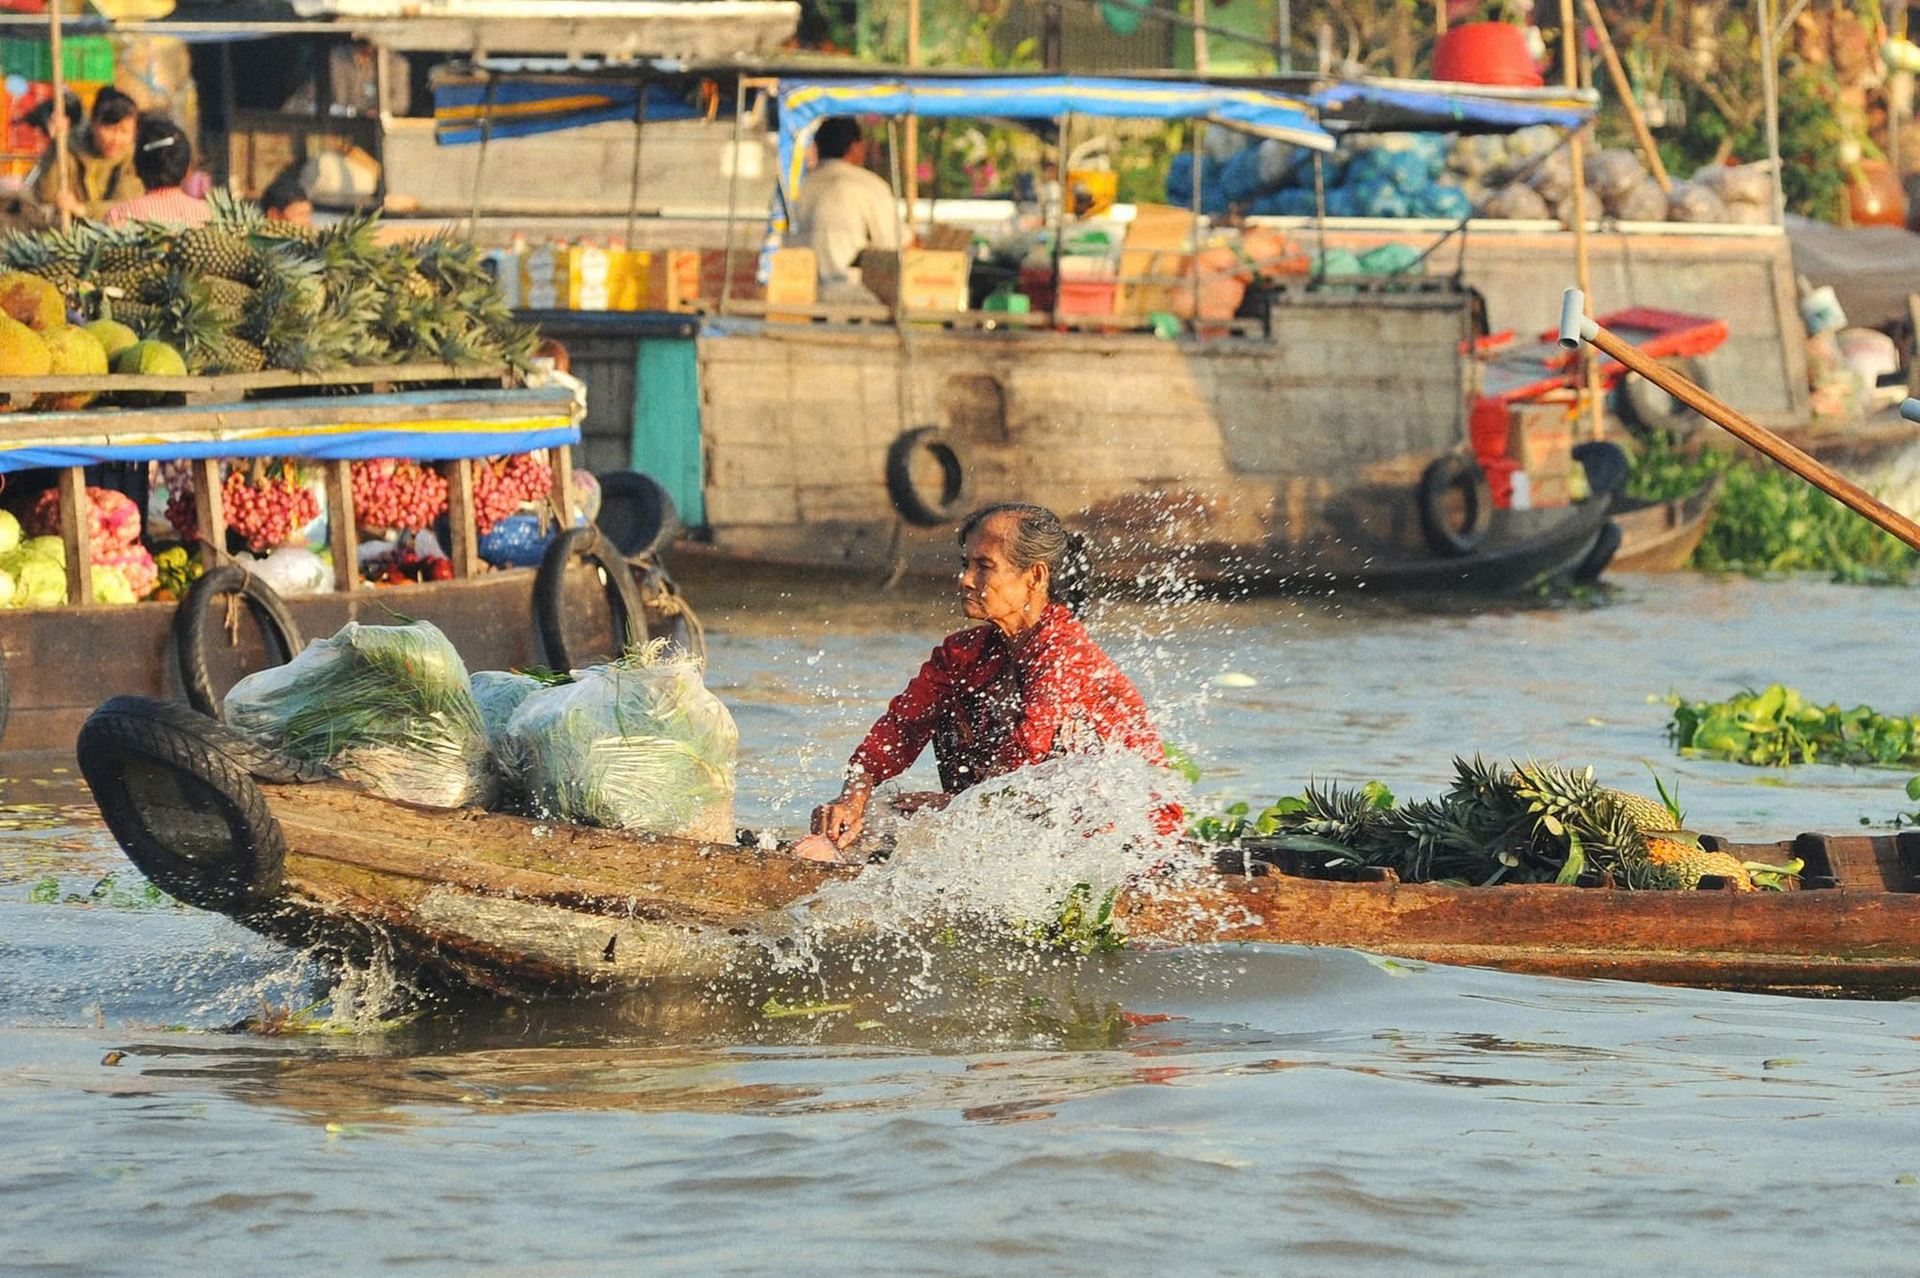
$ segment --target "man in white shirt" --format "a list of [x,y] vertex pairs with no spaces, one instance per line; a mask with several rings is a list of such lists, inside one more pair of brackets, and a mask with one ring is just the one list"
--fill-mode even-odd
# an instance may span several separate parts
[[897,203],[887,182],[864,167],[868,147],[857,122],[850,117],[832,117],[821,123],[814,139],[819,162],[806,176],[792,212],[789,242],[796,247],[811,247],[815,254],[822,302],[874,301],[862,286],[855,260],[863,249],[897,250],[900,242]]

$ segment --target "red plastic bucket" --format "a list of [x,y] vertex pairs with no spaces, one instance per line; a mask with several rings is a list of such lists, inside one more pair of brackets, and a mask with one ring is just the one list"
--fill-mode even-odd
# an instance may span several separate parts
[[1520,87],[1540,87],[1543,79],[1528,50],[1525,33],[1521,27],[1501,22],[1477,22],[1451,28],[1436,41],[1433,59],[1433,78],[1438,80]]

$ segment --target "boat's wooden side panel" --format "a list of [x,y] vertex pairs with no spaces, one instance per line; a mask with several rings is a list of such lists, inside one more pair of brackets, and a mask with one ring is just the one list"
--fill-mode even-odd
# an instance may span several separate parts
[[1540,974],[1615,978],[1730,988],[1891,993],[1920,989],[1920,896],[1874,890],[1837,889],[1761,894],[1726,891],[1634,892],[1537,885],[1479,889],[1400,883],[1352,884],[1274,876],[1223,881],[1158,897],[1150,888],[1124,898],[1119,912],[1129,935],[1161,943],[1252,942],[1338,946],[1421,960],[1489,966]]
[[[129,605],[0,610],[0,655],[4,656],[12,700],[4,737],[8,750],[69,749],[87,715],[105,698],[124,693],[177,698],[182,694],[169,641],[177,603],[154,602]],[[532,613],[533,569],[516,569],[482,574],[469,579],[304,596],[285,601],[306,638],[329,637],[348,621],[390,625],[405,617],[432,621],[449,636],[471,671],[542,664]],[[567,628],[582,652],[604,652],[610,645],[609,613],[593,571],[578,563],[569,573],[566,596]],[[245,673],[269,664],[259,629],[243,608],[233,629],[209,646],[210,672],[218,688],[228,687]]]
[[1683,569],[1706,532],[1719,499],[1722,480],[1716,478],[1701,491],[1688,498],[1615,513],[1613,519],[1622,532],[1622,545],[1612,560],[1613,572],[1671,572]]

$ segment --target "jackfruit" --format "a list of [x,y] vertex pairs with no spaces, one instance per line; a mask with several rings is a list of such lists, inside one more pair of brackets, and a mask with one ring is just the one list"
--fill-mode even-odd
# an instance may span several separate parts
[[60,290],[47,280],[33,275],[17,272],[0,276],[0,310],[13,319],[36,330],[45,330],[64,325],[67,318],[65,299]]
[[7,316],[0,315],[0,377],[31,377],[44,376],[50,371],[52,358],[51,353],[42,337],[20,322]]
[[[53,375],[104,376],[109,371],[108,355],[99,339],[82,327],[62,325],[48,330],[43,336],[51,357],[50,371]],[[36,409],[75,410],[84,407],[96,397],[91,391],[41,395],[36,401]]]
[[10,511],[0,510],[0,555],[10,554],[20,546],[22,535],[21,526],[16,516]]

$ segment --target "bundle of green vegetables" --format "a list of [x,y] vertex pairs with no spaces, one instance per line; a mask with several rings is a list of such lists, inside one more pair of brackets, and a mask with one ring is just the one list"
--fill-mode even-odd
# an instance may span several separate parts
[[522,699],[507,725],[502,755],[520,761],[528,802],[538,813],[559,820],[717,842],[733,841],[732,807],[738,731],[728,710],[704,685],[700,663],[659,641],[616,662],[576,672],[571,681],[535,689]]
[[441,807],[486,804],[493,790],[486,732],[464,663],[444,634],[427,621],[395,626],[367,626],[351,622],[330,639],[315,641],[289,663],[245,677],[225,698],[222,714],[230,725],[305,761],[323,762],[382,797]]

